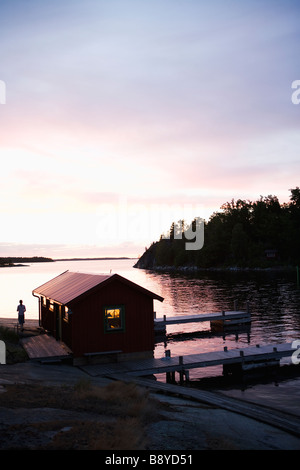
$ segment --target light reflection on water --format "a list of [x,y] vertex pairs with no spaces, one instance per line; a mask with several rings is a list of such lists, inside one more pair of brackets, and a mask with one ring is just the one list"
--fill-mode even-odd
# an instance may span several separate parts
[[[67,270],[74,271],[102,273],[116,272],[163,297],[165,302],[153,302],[157,317],[213,312],[224,310],[233,310],[235,300],[239,309],[244,309],[249,301],[252,314],[252,321],[250,329],[223,335],[210,335],[210,323],[204,323],[168,326],[167,333],[172,334],[167,343],[159,342],[155,349],[155,357],[163,357],[166,349],[171,349],[171,355],[184,355],[221,349],[225,346],[232,348],[244,347],[250,344],[261,344],[292,341],[300,338],[300,290],[296,284],[296,275],[283,276],[279,273],[251,273],[231,272],[226,274],[214,273],[195,275],[179,275],[146,271],[133,268],[134,260],[112,260],[86,261],[63,261],[52,263],[37,263],[24,267],[0,268],[0,286],[1,292],[0,317],[15,317],[19,299],[23,299],[27,309],[27,318],[38,318],[38,300],[32,296],[32,290],[57,275]],[[193,337],[187,335],[196,329],[201,335]],[[203,369],[200,373],[205,375],[208,371]],[[186,333],[178,337],[177,333]]]

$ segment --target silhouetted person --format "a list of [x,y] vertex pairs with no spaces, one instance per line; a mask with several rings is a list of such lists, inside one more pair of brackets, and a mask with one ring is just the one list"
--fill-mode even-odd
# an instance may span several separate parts
[[20,302],[17,308],[18,316],[18,321],[20,325],[21,329],[22,331],[23,329],[23,325],[25,321],[25,313],[26,309],[25,305],[24,305],[22,300],[18,301]]

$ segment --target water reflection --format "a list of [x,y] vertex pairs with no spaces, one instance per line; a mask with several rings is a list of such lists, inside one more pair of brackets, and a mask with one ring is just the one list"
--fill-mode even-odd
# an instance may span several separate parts
[[[252,314],[251,327],[216,335],[210,332],[210,325],[206,323],[192,324],[168,327],[167,343],[162,341],[157,344],[155,353],[157,357],[162,357],[166,348],[171,349],[171,355],[182,355],[223,349],[224,345],[230,348],[244,347],[250,344],[261,344],[281,342],[290,342],[300,337],[300,291],[296,284],[294,277],[275,273],[212,273],[198,276],[158,275],[157,282],[163,285],[161,289],[166,296],[166,302],[164,306],[165,313],[170,315],[213,312],[223,310],[232,310],[236,299],[239,309],[245,309],[248,301]],[[199,373],[204,376],[212,372],[207,370],[197,371],[193,374],[199,377]],[[197,329],[197,335],[192,334],[193,328]]]
[[[229,332],[224,335],[211,335],[209,323],[204,323],[168,326],[167,346],[163,340],[157,344],[155,351],[157,357],[163,356],[166,348],[171,349],[171,355],[181,355],[223,349],[224,345],[229,348],[246,346],[250,344],[261,344],[292,341],[300,338],[300,291],[296,283],[296,275],[284,275],[280,273],[264,272],[231,272],[227,273],[215,272],[192,275],[157,273],[133,268],[134,260],[112,260],[90,261],[80,261],[31,264],[29,267],[0,269],[0,286],[1,292],[0,317],[16,315],[16,310],[19,299],[22,298],[27,308],[27,318],[38,318],[38,305],[31,293],[33,289],[66,270],[101,273],[116,272],[163,297],[165,302],[155,301],[154,305],[158,317],[165,315],[169,316],[215,312],[223,310],[232,310],[236,300],[240,309],[244,309],[249,301],[252,314],[251,328],[247,330],[241,329],[237,332]],[[182,333],[180,341],[173,335]],[[196,330],[198,335],[192,335]]]

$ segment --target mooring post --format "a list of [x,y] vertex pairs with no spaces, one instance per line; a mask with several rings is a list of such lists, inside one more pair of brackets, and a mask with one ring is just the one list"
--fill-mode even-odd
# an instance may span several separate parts
[[[166,372],[166,382],[168,383],[172,383],[172,373],[170,372]],[[169,350],[165,350],[165,356],[166,358],[170,358],[171,356],[171,351]]]
[[163,315],[163,321],[166,322],[166,315]]
[[237,302],[239,301],[235,300],[234,301],[234,311],[237,311]]
[[180,382],[181,386],[182,385],[184,381],[184,372],[185,371],[181,370],[179,372]]

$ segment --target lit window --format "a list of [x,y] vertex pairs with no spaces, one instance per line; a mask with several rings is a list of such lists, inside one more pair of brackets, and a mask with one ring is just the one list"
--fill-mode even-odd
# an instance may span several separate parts
[[105,332],[113,331],[119,331],[124,329],[124,307],[122,306],[110,306],[104,308]]
[[64,306],[62,309],[63,316],[63,320],[66,322],[70,321],[69,320],[69,310],[67,306]]

